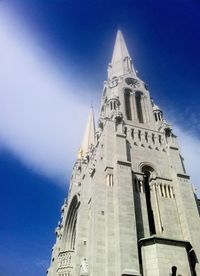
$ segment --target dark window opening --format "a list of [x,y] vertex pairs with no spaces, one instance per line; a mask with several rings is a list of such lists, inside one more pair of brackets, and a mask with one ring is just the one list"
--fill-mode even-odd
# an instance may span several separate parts
[[198,262],[195,252],[193,249],[192,247],[188,253],[188,256],[191,270],[192,274],[192,276],[197,276],[195,266],[196,268],[196,263]]
[[141,142],[141,132],[142,131],[138,130],[138,137]]
[[178,275],[177,274],[177,267],[176,266],[172,266],[171,271],[172,271],[171,275],[174,276]]
[[134,129],[131,129],[131,136],[134,140]]
[[148,141],[148,132],[145,132],[145,139],[147,143]]
[[150,182],[150,172],[148,170],[144,170],[144,180],[145,192],[147,208],[148,217],[150,232],[151,235],[156,234],[155,224],[153,212],[151,201],[151,194],[149,182]]
[[160,186],[161,194],[161,196],[164,197],[163,188],[162,183]]
[[111,101],[110,105],[111,111],[113,108],[112,102]]
[[125,92],[124,96],[125,100],[125,107],[127,120],[132,120],[131,106],[130,99],[130,94],[129,92]]
[[165,197],[167,197],[167,190],[166,185],[164,185],[164,189]]
[[152,140],[155,145],[155,135],[156,134],[152,133]]
[[158,114],[154,113],[156,123],[158,119],[157,120],[157,115]]
[[142,106],[142,102],[141,104],[142,99],[141,95],[143,94],[140,92],[136,92],[135,95],[136,106],[137,114],[138,119],[140,123],[144,123],[143,117]]
[[168,193],[170,198],[172,198],[170,186],[168,186]]

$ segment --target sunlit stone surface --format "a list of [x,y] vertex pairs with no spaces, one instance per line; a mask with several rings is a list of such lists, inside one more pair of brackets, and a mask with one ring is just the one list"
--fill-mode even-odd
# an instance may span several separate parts
[[72,174],[68,196],[61,209],[61,220],[56,229],[56,242],[53,248],[51,263],[48,272],[48,276],[116,276],[129,275],[162,276],[177,275],[181,276],[200,275],[200,222],[196,196],[191,185],[189,177],[186,173],[176,137],[173,133],[171,126],[164,120],[163,113],[150,97],[148,89],[144,82],[138,77],[125,43],[121,32],[118,30],[112,60],[108,67],[108,79],[104,85],[101,103],[101,109],[97,129],[95,130],[92,108],[90,112],[85,134]]

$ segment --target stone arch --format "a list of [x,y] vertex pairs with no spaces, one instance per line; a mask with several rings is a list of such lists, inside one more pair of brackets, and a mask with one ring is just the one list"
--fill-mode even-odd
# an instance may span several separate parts
[[69,207],[66,219],[64,231],[63,237],[64,239],[64,244],[65,250],[74,250],[75,248],[76,233],[76,229],[78,213],[78,209],[80,205],[80,202],[78,201],[78,197],[75,195],[72,199],[70,204]]
[[159,175],[159,170],[158,172],[157,168],[155,168],[154,164],[153,164],[149,162],[144,162],[140,163],[138,167],[139,171],[139,172],[143,173],[143,172],[145,168],[149,168],[152,173],[152,177],[155,178]]

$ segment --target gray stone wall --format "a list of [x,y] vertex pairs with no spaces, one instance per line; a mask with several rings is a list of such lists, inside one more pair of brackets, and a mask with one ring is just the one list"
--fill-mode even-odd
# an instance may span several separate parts
[[[95,143],[85,150],[85,155],[78,158],[73,169],[68,196],[61,210],[61,219],[56,230],[56,242],[52,252],[51,264],[48,272],[48,276],[118,276],[127,275],[168,276],[172,274],[171,267],[176,266],[178,275],[186,276],[193,275],[192,270],[196,269],[196,274],[200,276],[200,222],[196,199],[189,178],[186,174],[176,136],[173,134],[171,126],[164,120],[162,111],[153,102],[144,82],[137,77],[130,58],[122,36],[118,33],[112,62],[109,66],[109,75],[103,90],[100,115],[96,132]],[[197,263],[192,265],[195,256]],[[124,100],[127,92],[128,98]]]

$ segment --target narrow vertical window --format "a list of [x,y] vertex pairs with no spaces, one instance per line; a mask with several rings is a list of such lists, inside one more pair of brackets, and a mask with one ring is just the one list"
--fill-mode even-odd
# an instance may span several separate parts
[[160,146],[162,143],[162,138],[160,134],[159,136],[159,140]]
[[66,244],[66,249],[69,250],[73,250],[75,249],[76,231],[77,217],[78,213],[79,203],[76,196],[75,195],[71,202],[67,216],[67,218],[64,233],[64,244]]
[[125,92],[124,96],[125,100],[125,107],[127,120],[132,120],[131,108],[130,97],[130,92],[126,91]]
[[111,111],[113,108],[112,101],[111,103],[110,101],[110,105]]
[[142,98],[141,97],[142,93],[140,92],[136,92],[135,95],[136,106],[137,112],[137,116],[140,123],[144,123],[142,108],[142,104],[141,102]]
[[155,145],[155,135],[156,134],[152,133],[152,140]]
[[138,130],[138,137],[141,142],[141,130]]
[[163,186],[164,185],[160,184],[161,194],[162,198],[164,195],[163,190]]
[[[154,214],[154,205],[152,202],[153,191],[151,189],[151,184],[152,176],[154,171],[152,167],[148,166],[145,165],[142,169],[142,171],[144,175],[144,188],[146,200],[146,204],[147,210],[148,219],[150,235],[156,234],[156,228]],[[153,187],[152,189],[154,189]]]
[[147,207],[148,219],[149,223],[150,233],[151,235],[156,233],[154,217],[152,206],[151,197],[150,184],[149,186],[150,182],[149,184],[150,178],[150,172],[148,171],[144,171],[144,178],[145,192]]
[[134,129],[131,129],[131,136],[133,140],[134,138]]
[[170,185],[169,187],[168,185],[168,193],[170,198],[172,198],[171,189]]
[[147,143],[148,141],[148,132],[145,132],[145,139]]
[[164,186],[164,192],[166,198],[167,196],[167,189],[165,184]]

